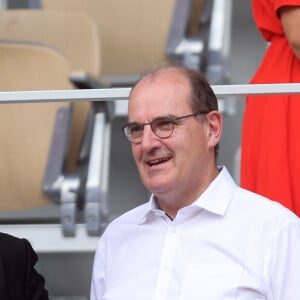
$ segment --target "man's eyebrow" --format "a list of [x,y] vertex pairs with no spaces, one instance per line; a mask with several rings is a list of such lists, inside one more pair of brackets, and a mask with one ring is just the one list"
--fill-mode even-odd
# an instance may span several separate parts
[[[177,116],[172,114],[167,114],[165,115],[160,115],[155,117],[150,121],[149,122],[151,122],[156,119],[161,118],[177,118]],[[135,124],[133,123],[141,124],[148,123],[148,122],[144,122],[144,123],[136,121],[132,120],[134,121],[128,121],[127,125],[128,124]]]

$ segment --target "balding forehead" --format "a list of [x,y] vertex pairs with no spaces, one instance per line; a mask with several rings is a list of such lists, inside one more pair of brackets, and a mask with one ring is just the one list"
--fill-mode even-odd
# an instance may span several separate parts
[[[178,95],[182,101],[187,100],[188,104],[190,104],[191,94],[191,90],[188,78],[181,72],[175,69],[166,69],[168,70],[163,69],[145,76],[135,85],[130,94],[129,100],[129,107],[135,106],[138,102],[141,106],[144,101],[151,102],[155,100],[155,99],[159,99],[163,101],[169,99],[173,99],[175,95]],[[170,103],[171,107],[173,105]]]
[[181,70],[177,68],[173,68],[169,67],[171,68],[157,70],[157,71],[150,73],[144,76],[134,87],[131,92],[132,93],[136,89],[142,86],[148,85],[148,84],[163,83],[167,83],[177,85],[177,84],[182,86],[186,85],[187,88],[191,88],[190,87],[189,81],[185,73]]

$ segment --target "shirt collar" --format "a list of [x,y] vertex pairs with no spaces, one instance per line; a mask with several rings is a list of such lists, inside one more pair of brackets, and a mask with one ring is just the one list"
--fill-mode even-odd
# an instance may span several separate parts
[[[189,207],[197,207],[218,215],[224,216],[231,199],[233,193],[237,186],[225,166],[218,167],[220,171],[218,175],[211,183],[208,187]],[[143,215],[140,220],[139,224],[145,223],[147,219],[154,215],[159,215],[161,216],[165,214],[165,212],[158,208],[155,201],[155,196],[152,194],[149,200]]]
[[191,206],[195,206],[206,210],[219,215],[224,216],[231,199],[234,191],[238,187],[234,181],[227,170],[225,166],[221,166],[223,167],[219,167],[220,171],[218,175],[211,183],[208,187]]
[[139,224],[142,224],[146,222],[147,218],[149,218],[154,215],[158,215],[161,216],[165,214],[165,212],[158,208],[155,199],[155,197],[152,193],[149,200],[143,215],[139,222]]

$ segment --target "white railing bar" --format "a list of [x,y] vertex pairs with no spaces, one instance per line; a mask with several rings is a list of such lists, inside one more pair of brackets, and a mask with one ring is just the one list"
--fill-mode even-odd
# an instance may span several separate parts
[[300,83],[284,83],[280,84],[255,84],[233,85],[218,85],[212,86],[213,89],[217,96],[230,96],[237,95],[241,96],[254,95],[276,95],[287,94],[291,95],[300,93]]
[[[67,102],[86,101],[104,101],[127,100],[131,89],[129,88],[108,88],[106,89],[91,89],[69,90],[54,90],[32,91],[16,91],[0,92],[0,104],[5,103],[15,103],[46,102],[62,102],[69,101]],[[253,95],[300,94],[300,83],[286,83],[284,84],[255,84],[233,85],[213,85],[212,87],[217,96],[231,96],[238,95],[242,96]]]
[[42,102],[59,102],[94,101],[104,101],[123,100],[127,100],[131,89],[129,88],[107,88],[105,89],[88,89],[66,90],[53,90],[31,91],[20,91],[0,92],[0,103],[18,103],[25,102],[23,103]]
[[7,233],[15,236],[21,238],[25,238],[29,240],[36,252],[41,253],[84,252],[93,252],[96,250],[97,244],[99,237],[95,236],[92,237],[87,235],[86,230],[85,224],[76,224],[76,233],[75,237],[67,237],[63,236],[61,228],[61,224],[25,224],[19,225],[1,224],[0,227],[1,232]]

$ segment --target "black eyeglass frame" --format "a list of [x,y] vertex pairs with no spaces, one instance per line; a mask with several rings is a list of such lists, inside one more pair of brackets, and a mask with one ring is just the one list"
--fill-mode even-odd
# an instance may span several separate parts
[[[163,116],[154,118],[151,122],[143,123],[133,122],[127,123],[122,127],[122,131],[125,136],[128,140],[129,142],[137,144],[141,142],[141,139],[143,135],[144,126],[149,125],[150,125],[152,132],[159,138],[164,139],[168,138],[172,135],[174,131],[175,125],[178,125],[177,122],[179,120],[194,116],[203,115],[203,114],[207,114],[211,111],[206,111],[202,112],[199,112],[182,116],[177,117],[173,117]],[[157,123],[159,121],[165,121],[163,120],[170,122],[168,123],[172,124],[172,128],[167,136],[159,136],[155,130],[156,127],[153,124]],[[132,137],[129,128],[134,125],[140,127],[141,129],[141,135],[135,138],[139,140],[135,141]]]

